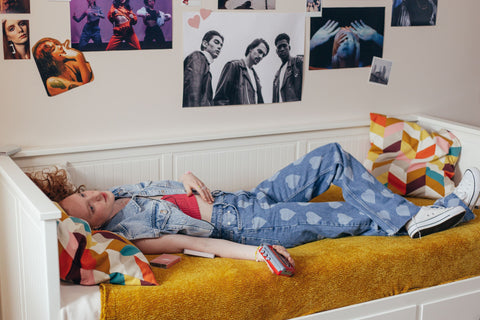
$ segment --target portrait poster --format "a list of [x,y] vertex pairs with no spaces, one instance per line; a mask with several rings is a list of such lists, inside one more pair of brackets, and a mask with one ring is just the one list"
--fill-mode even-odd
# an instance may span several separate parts
[[147,2],[150,6],[145,5],[144,0],[126,0],[124,5],[120,0],[70,0],[70,9],[71,39],[73,48],[83,51],[137,50],[146,49],[172,49],[172,0],[151,0]]
[[391,26],[399,27],[422,26],[436,26],[437,10],[437,0],[393,0]]
[[309,70],[366,67],[371,66],[373,57],[376,56],[381,58],[383,55],[383,50],[385,19],[385,7],[347,7],[343,8],[322,8],[322,17],[311,17],[310,30],[310,55]]
[[76,49],[72,48],[68,39],[62,42],[54,38],[46,37],[37,41],[32,48],[32,53],[34,58],[44,86],[48,96],[55,96],[66,92],[72,89],[77,88],[93,81],[94,77],[92,69],[89,63],[82,52]]
[[0,13],[11,14],[17,14],[30,13],[30,0],[0,0]]
[[30,59],[31,54],[30,51],[30,43],[29,20],[3,19],[2,22],[3,48],[3,55],[5,60]]
[[276,0],[218,0],[218,9],[225,9],[232,10],[239,9],[268,10],[274,10],[276,6]]
[[[289,56],[295,59],[295,71],[291,72],[292,80],[294,77],[301,93],[301,82],[303,78],[303,61],[305,41],[305,13],[248,13],[204,12],[199,14],[191,12],[185,13],[183,17],[184,92],[183,107],[255,104],[268,103],[273,103],[273,85],[282,63],[275,46],[275,40],[281,33],[289,36]],[[203,68],[199,67],[200,62],[204,60],[201,50],[204,36],[212,30],[220,33],[223,38],[223,45],[216,58],[209,65],[205,64]],[[201,87],[203,92],[209,85],[204,83],[189,85],[193,69],[193,77],[200,77],[199,72],[206,76],[208,71],[211,73],[211,88],[213,96],[205,99],[204,103],[193,102],[187,103],[188,96],[193,94],[197,87]],[[268,53],[257,63],[253,67],[254,73],[244,66],[249,46],[258,40],[266,42],[268,46]],[[232,65],[238,66],[241,71],[236,79],[243,82],[232,82],[231,92],[226,96],[217,95],[219,89],[223,89],[227,79],[225,70]],[[255,78],[256,76],[259,82],[254,99],[250,99],[242,100],[234,99],[234,97],[241,96],[240,91],[257,85]],[[187,67],[185,63],[195,54],[199,57],[198,64]],[[249,52],[255,52],[259,48],[264,48],[263,43]]]

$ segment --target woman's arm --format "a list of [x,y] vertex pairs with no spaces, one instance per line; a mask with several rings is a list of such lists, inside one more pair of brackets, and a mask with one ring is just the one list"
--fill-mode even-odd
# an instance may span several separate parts
[[51,96],[54,96],[67,91],[69,90],[77,87],[83,85],[83,83],[75,81],[71,81],[60,77],[51,77],[46,80],[46,86],[48,91]]
[[[46,80],[46,86],[49,93],[52,96],[59,94],[92,81],[93,81],[93,74],[89,63],[85,61],[85,60],[82,54],[78,56],[80,61],[68,61],[63,65],[71,67],[66,70],[61,76],[55,77],[51,77]],[[76,81],[76,73],[79,73],[82,81]],[[72,49],[68,51],[74,51]],[[76,70],[73,73],[72,70]]]
[[72,18],[78,23],[88,14],[85,12],[83,12],[81,16],[77,18],[75,14],[76,13],[74,13]]
[[167,235],[164,235],[158,238],[133,240],[134,244],[145,254],[178,253],[182,253],[184,249],[188,249],[198,251],[215,254],[215,256],[229,258],[247,260],[255,260],[255,255],[256,247],[252,246],[244,245],[222,239],[194,237],[186,235],[176,234],[171,234]]
[[[134,240],[133,243],[145,254],[178,253],[182,253],[184,249],[187,249],[215,254],[215,256],[227,258],[246,260],[253,260],[262,261],[261,256],[256,253],[258,247],[254,246],[241,244],[222,239],[193,237],[191,236],[176,234],[172,234],[170,235],[164,235],[158,238]],[[293,259],[285,248],[281,246],[273,246],[277,251],[289,260],[289,261],[293,266],[294,262]]]

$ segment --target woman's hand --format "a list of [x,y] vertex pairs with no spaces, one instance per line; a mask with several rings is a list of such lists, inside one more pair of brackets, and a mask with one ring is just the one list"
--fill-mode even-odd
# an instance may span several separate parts
[[180,178],[180,182],[182,182],[186,191],[187,191],[187,196],[192,196],[194,189],[202,199],[208,203],[212,204],[214,200],[208,187],[206,187],[204,183],[197,177],[191,172],[187,172]]
[[352,31],[358,35],[361,40],[368,41],[373,39],[377,32],[372,28],[364,23],[363,20],[358,21],[356,19],[355,21],[351,23]]
[[285,247],[278,245],[273,245],[273,248],[280,254],[285,257],[292,266],[295,267],[295,263],[293,259]]
[[[295,263],[293,259],[285,247],[278,245],[272,245],[272,246],[277,252],[278,253],[288,260],[289,263],[294,267],[295,267]],[[257,247],[257,251],[256,251],[254,256],[255,256],[256,261],[265,261],[261,254],[258,251],[260,247]],[[271,269],[270,265],[267,264],[267,265],[272,273],[274,273],[275,272]]]
[[378,46],[383,46],[383,36],[379,34],[376,30],[371,27],[367,25],[361,20],[359,21],[355,20],[355,21],[351,23],[351,30],[356,34],[357,34],[360,39],[366,41],[371,41],[375,42]]
[[338,26],[339,23],[337,21],[329,20],[313,35],[310,41],[310,50],[314,49],[316,47],[323,44],[328,41],[331,37],[335,36],[336,34],[340,29]]

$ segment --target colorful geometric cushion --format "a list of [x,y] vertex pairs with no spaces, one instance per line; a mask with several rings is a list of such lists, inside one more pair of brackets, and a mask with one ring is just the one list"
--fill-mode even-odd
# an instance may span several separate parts
[[439,198],[453,191],[454,185],[452,180],[455,170],[455,165],[461,150],[460,142],[451,132],[444,130],[430,133],[414,122],[409,122],[379,114],[371,113],[370,138],[371,146],[364,165],[377,179],[395,193],[402,195],[435,199]]
[[62,213],[61,219],[57,222],[57,226],[60,272],[60,279],[83,285],[95,285],[103,282],[122,285],[158,285],[148,261],[139,249],[134,246],[131,242],[116,234],[108,231],[91,231],[89,224],[81,219],[68,216],[59,205],[55,203]]

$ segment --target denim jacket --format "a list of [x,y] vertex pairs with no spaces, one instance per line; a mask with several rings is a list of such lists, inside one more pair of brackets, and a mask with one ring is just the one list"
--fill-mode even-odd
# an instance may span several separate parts
[[132,185],[124,185],[110,189],[116,198],[131,198],[127,205],[110,220],[103,225],[102,229],[114,232],[123,236],[129,240],[134,240],[144,238],[155,238],[165,234],[171,234],[178,233],[195,236],[209,237],[212,233],[214,228],[213,225],[206,221],[193,218],[185,214],[176,206],[168,201],[149,198],[150,197],[175,194],[185,194],[186,192],[181,182],[166,180],[157,182],[147,181]]

